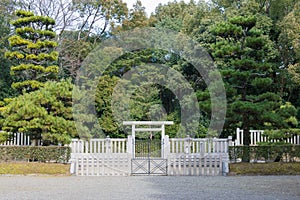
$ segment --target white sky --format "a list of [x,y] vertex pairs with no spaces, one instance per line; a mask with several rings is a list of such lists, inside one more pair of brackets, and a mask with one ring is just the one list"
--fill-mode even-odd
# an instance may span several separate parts
[[[152,12],[154,13],[155,9],[158,5],[159,3],[166,4],[169,2],[173,2],[175,0],[141,0],[142,4],[146,9],[146,12],[149,17]],[[129,9],[131,9],[133,4],[136,3],[136,0],[123,0],[123,2],[127,3]],[[191,1],[189,0],[183,0],[187,3]],[[177,2],[180,2],[180,0],[177,0]]]

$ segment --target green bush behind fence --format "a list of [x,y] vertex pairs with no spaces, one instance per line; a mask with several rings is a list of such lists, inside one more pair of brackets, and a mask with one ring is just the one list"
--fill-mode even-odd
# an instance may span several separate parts
[[287,162],[300,162],[300,145],[265,145],[261,146],[233,146],[229,147],[229,156],[231,161],[236,162],[239,158],[243,161],[254,161],[262,160],[268,162],[280,162],[278,161]]
[[0,161],[28,161],[49,162],[53,162],[66,163],[69,161],[71,153],[71,149],[70,147],[60,146],[0,146]]

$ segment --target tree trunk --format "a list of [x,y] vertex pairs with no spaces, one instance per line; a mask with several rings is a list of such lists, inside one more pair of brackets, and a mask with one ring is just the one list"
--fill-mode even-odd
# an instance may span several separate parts
[[33,134],[32,134],[30,139],[31,141],[31,146],[39,146],[39,140],[41,140],[41,138],[42,138],[40,133],[35,133]]
[[243,139],[243,143],[245,146],[249,146],[250,144],[250,131],[248,127],[243,127],[243,137],[244,135]]
[[243,151],[242,162],[249,162],[250,160],[250,132],[249,127],[245,126],[244,128],[243,126],[243,137],[244,135],[243,140],[244,146]]

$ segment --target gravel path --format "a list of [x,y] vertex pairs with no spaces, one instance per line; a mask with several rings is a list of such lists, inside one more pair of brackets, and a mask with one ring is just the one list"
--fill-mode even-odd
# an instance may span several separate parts
[[36,200],[68,199],[72,200],[83,199],[117,200],[154,199],[167,200],[182,199],[186,200],[193,199],[199,199],[208,200],[212,199],[233,200],[247,199],[262,200],[274,199],[300,200],[300,176],[265,176],[221,177],[191,177],[183,176],[179,177],[163,176],[140,176],[118,177],[77,177],[73,176],[69,177],[15,176],[0,176],[0,200],[12,200],[16,199],[21,200]]

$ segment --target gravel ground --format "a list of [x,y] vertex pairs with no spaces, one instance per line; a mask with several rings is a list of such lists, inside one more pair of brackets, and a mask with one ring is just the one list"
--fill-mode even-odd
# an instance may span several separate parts
[[0,200],[11,200],[15,199],[22,200],[28,199],[32,200],[55,199],[70,199],[74,200],[79,199],[93,199],[108,200],[120,199],[124,200],[147,199],[156,199],[167,200],[182,199],[186,200],[193,199],[200,199],[207,200],[211,199],[234,200],[247,199],[262,200],[275,199],[300,200],[300,176],[240,176],[218,177],[157,176],[140,176],[118,177],[77,177],[73,176],[67,177],[41,176],[0,176]]

